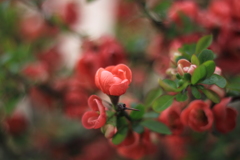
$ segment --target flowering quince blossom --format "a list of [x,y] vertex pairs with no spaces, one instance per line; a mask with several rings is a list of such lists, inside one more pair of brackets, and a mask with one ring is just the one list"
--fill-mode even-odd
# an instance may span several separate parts
[[198,8],[196,4],[197,3],[195,3],[191,1],[185,1],[183,2],[175,2],[170,8],[168,14],[169,19],[177,23],[180,23],[181,22],[181,18],[180,15],[183,14],[188,17],[192,19],[192,20],[196,20],[198,15]]
[[213,112],[216,125],[216,129],[220,132],[222,133],[226,133],[229,132],[235,128],[237,119],[237,110],[236,110],[233,108],[227,106],[228,104],[231,100],[231,98],[223,98],[220,103],[216,104],[213,108]]
[[91,111],[85,112],[82,118],[82,122],[83,126],[87,129],[94,129],[101,128],[106,122],[107,117],[106,115],[105,108],[102,103],[102,101],[98,96],[94,95],[93,95],[89,97],[88,102],[89,107],[94,111]]
[[[162,123],[166,124],[171,130],[173,134],[179,134],[183,131],[184,127],[182,123],[180,118],[181,110],[179,106],[175,105],[172,105],[166,109],[160,114],[159,119]],[[175,104],[177,104],[176,102]]]
[[147,130],[145,130],[141,135],[135,132],[130,131],[124,141],[120,144],[116,146],[119,154],[125,157],[133,159],[139,159],[144,156],[147,155],[154,153],[157,150],[151,141],[150,136],[150,132]]
[[180,59],[177,64],[178,64],[178,68],[177,69],[180,75],[184,75],[184,73],[188,73],[192,75],[194,71],[197,67],[196,65],[192,64],[188,61],[184,59]]
[[208,104],[201,100],[195,100],[191,102],[187,108],[182,111],[181,116],[182,123],[187,126],[188,126],[194,130],[200,132],[208,130],[211,128],[213,123],[214,117],[209,105],[210,104]]
[[125,93],[129,86],[132,80],[132,74],[131,70],[127,66],[123,64],[121,64],[114,66],[110,66],[104,69],[102,68],[98,69],[95,76],[95,83],[98,88],[102,90],[101,91],[108,95],[119,96]]

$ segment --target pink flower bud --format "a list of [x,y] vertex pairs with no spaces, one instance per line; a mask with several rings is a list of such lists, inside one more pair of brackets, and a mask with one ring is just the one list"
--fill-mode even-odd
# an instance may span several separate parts
[[116,126],[114,126],[110,124],[107,124],[103,126],[103,132],[106,138],[110,139],[111,138],[117,133],[117,129]]
[[180,75],[184,75],[184,73],[188,73],[192,75],[194,71],[197,67],[196,65],[192,64],[188,61],[184,59],[180,59],[177,64],[178,64],[178,68],[177,69]]
[[221,75],[222,70],[221,72],[221,70],[222,69],[216,66],[214,73],[214,74]]

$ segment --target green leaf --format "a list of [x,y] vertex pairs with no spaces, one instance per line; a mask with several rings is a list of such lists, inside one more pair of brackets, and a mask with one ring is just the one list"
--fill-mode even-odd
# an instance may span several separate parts
[[183,75],[184,80],[189,81],[191,81],[191,74],[188,73],[184,73],[184,77]]
[[162,88],[155,88],[153,89],[147,93],[147,95],[144,102],[145,102],[145,106],[147,107],[152,105],[153,101],[158,97],[162,95],[163,91]]
[[199,66],[200,63],[198,58],[194,53],[191,58],[191,63],[197,65],[195,66]]
[[169,107],[172,103],[175,96],[168,95],[164,95],[162,96],[157,99],[156,100],[153,104],[153,110],[156,112],[160,112],[164,110]]
[[144,127],[138,123],[135,124],[134,123],[132,127],[134,131],[140,134],[141,133],[143,133],[144,129]]
[[216,93],[211,90],[205,89],[202,90],[202,91],[206,96],[206,97],[215,103],[219,103],[220,102],[220,98]]
[[200,65],[202,66],[197,67],[194,71],[191,78],[191,83],[194,85],[198,83],[200,81],[206,77],[207,72],[206,71],[206,67],[204,65]]
[[228,79],[227,88],[230,93],[227,94],[230,94],[232,96],[236,96],[240,95],[240,84],[239,86],[240,79],[240,75],[238,76],[231,77]]
[[201,98],[201,94],[198,90],[196,86],[191,86],[191,91],[193,95],[196,99],[200,99]]
[[176,100],[180,102],[186,101],[188,97],[187,92],[187,91],[183,93],[181,93],[181,92],[176,95]]
[[185,59],[189,60],[190,61],[191,60],[191,56],[195,53],[196,45],[197,44],[187,44],[183,45],[181,48],[177,49],[181,52]]
[[213,74],[213,75],[201,82],[201,83],[211,85],[215,84],[216,85],[221,88],[224,88],[227,84],[227,82],[225,78],[219,75],[215,74]]
[[159,16],[163,18],[164,17],[166,17],[166,14],[168,9],[171,5],[171,2],[167,1],[163,1],[161,2],[153,8],[153,11],[159,15]]
[[146,112],[143,117],[144,118],[158,118],[159,117],[159,113],[153,112]]
[[166,79],[164,80],[159,79],[159,83],[162,88],[166,91],[175,92],[176,90],[176,85],[174,81]]
[[212,35],[208,35],[203,37],[197,42],[195,54],[197,55],[198,54],[203,50],[207,48],[211,45],[213,37]]
[[114,126],[117,126],[117,120],[115,114],[115,112],[111,111],[106,111],[107,116],[107,120],[106,124],[110,124]]
[[112,143],[116,145],[120,144],[126,137],[128,132],[128,127],[127,122],[125,118],[126,117],[123,117],[119,118],[117,122],[117,126],[118,132],[114,135],[112,139]]
[[145,107],[141,104],[138,105],[133,108],[140,110],[138,111],[131,111],[130,115],[131,119],[136,120],[138,120],[142,118],[144,114],[144,109]]
[[218,76],[218,81],[214,83],[219,87],[222,88],[226,87],[227,83],[226,79],[225,78],[221,76],[216,74],[217,78]]
[[201,65],[203,63],[210,60],[214,60],[214,54],[211,50],[205,49],[198,55],[198,58],[200,62]]
[[167,135],[171,134],[171,132],[169,128],[164,124],[157,121],[151,120],[146,120],[140,123],[140,124],[145,127],[155,132],[163,134],[169,134]]
[[210,60],[211,61],[207,61],[202,64],[203,65],[206,67],[206,73],[207,71],[206,78],[210,77],[213,73],[214,73],[215,69],[216,66],[214,61]]

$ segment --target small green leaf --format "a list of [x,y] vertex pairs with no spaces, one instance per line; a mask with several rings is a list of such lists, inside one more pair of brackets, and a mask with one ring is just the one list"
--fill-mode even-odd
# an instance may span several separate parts
[[169,128],[164,124],[160,122],[152,120],[146,120],[140,123],[140,124],[145,127],[155,132],[163,134],[169,134],[167,135],[171,134],[171,132]]
[[133,108],[140,110],[138,111],[131,111],[130,115],[131,119],[136,120],[138,120],[142,118],[144,114],[144,108],[145,108],[142,104],[139,104]]
[[175,96],[168,95],[164,95],[162,96],[157,99],[156,100],[153,104],[153,110],[156,112],[160,112],[164,110],[169,107],[172,103]]
[[191,60],[191,56],[195,53],[196,45],[197,44],[186,44],[184,45],[180,48],[178,49],[182,54],[184,58],[185,59],[186,59],[190,61]]
[[115,112],[111,111],[106,111],[107,116],[107,120],[106,124],[110,124],[114,126],[117,126],[117,119],[115,115]]
[[181,93],[181,92],[176,95],[176,100],[180,102],[186,101],[188,97],[187,92],[187,91],[183,93]]
[[175,92],[176,90],[176,86],[175,82],[167,79],[163,80],[159,79],[159,83],[162,88],[166,91]]
[[226,79],[225,78],[221,76],[216,74],[217,78],[218,76],[218,81],[214,83],[219,87],[222,88],[226,87],[227,83]]
[[134,131],[140,134],[141,133],[143,133],[144,129],[144,127],[138,123],[135,124],[134,123],[132,127]]
[[199,60],[195,54],[193,54],[191,58],[191,63],[197,65],[195,66],[199,66],[200,63]]
[[205,89],[202,90],[202,91],[206,96],[206,97],[215,103],[219,103],[220,102],[220,98],[216,93],[211,90]]
[[118,119],[117,122],[117,126],[118,132],[113,136],[112,140],[113,144],[117,145],[121,143],[126,137],[128,132],[128,127],[127,122],[125,118],[126,117],[122,117]]
[[213,35],[208,35],[203,37],[197,42],[195,54],[197,55],[198,54],[203,50],[207,48],[211,45],[213,37],[211,36]]
[[201,94],[198,90],[196,86],[191,86],[191,91],[193,95],[196,99],[200,99],[201,98]]
[[198,58],[200,62],[201,65],[203,63],[210,60],[214,60],[214,54],[211,50],[205,49],[198,55]]
[[214,61],[210,60],[205,62],[201,65],[204,65],[206,68],[206,73],[207,71],[206,78],[210,77],[213,73],[214,73],[215,69],[216,66]]
[[143,117],[144,118],[158,118],[159,117],[159,113],[153,112],[146,112]]
[[198,83],[200,81],[205,78],[207,73],[206,72],[206,67],[204,65],[200,65],[202,66],[197,67],[194,71],[191,78],[191,83],[194,85]]
[[153,11],[158,14],[158,15],[162,17],[166,17],[167,9],[171,6],[171,2],[167,1],[163,1],[161,2],[153,8]]
[[221,88],[224,88],[227,84],[227,82],[225,78],[219,75],[215,74],[213,74],[213,75],[201,82],[201,83],[211,85],[215,84],[216,85]]
[[163,92],[162,88],[155,88],[150,91],[148,93],[145,99],[145,105],[146,107],[151,106],[153,102],[157,97],[161,96]]
[[183,77],[185,79],[183,80],[191,81],[191,74],[187,73],[185,73]]

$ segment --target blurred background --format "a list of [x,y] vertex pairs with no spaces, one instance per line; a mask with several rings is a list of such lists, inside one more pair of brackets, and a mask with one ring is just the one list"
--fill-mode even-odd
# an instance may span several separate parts
[[[240,87],[240,1],[234,0],[107,0],[0,0],[0,159],[5,160],[123,160],[132,158],[120,154],[117,147],[112,144],[105,138],[100,129],[88,130],[82,127],[81,117],[88,108],[87,100],[90,95],[97,94],[107,101],[111,101],[97,89],[94,83],[94,75],[98,68],[121,63],[129,65],[133,73],[133,81],[127,93],[121,97],[121,102],[130,106],[133,103],[142,103],[148,91],[158,85],[158,77],[166,78],[171,76],[169,68],[172,67],[172,61],[179,53],[178,48],[185,44],[191,44],[196,43],[198,39],[205,35],[213,34],[213,42],[210,48],[216,55],[216,63],[221,69],[228,82],[225,94],[232,97],[232,103],[228,106],[233,107],[239,111]],[[236,128],[231,132],[224,134],[217,132],[213,127],[212,131],[199,133],[187,130],[182,135],[159,135],[151,134],[151,138],[155,146],[154,152],[140,159],[165,160],[204,160],[240,160],[240,142],[239,137],[240,129],[238,116]]]

